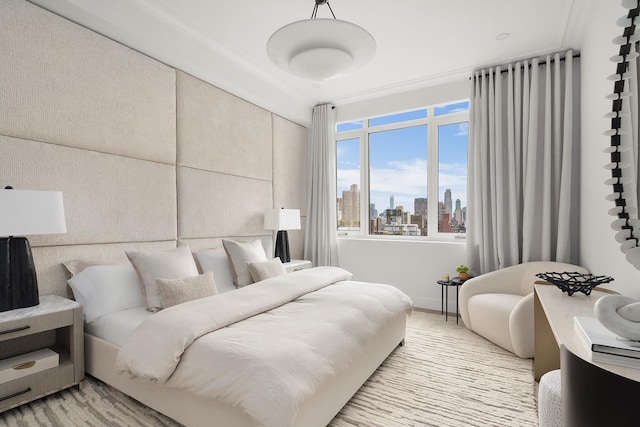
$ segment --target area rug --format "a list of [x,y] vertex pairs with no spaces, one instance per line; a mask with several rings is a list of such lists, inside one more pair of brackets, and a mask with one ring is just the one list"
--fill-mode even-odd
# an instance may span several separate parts
[[[438,314],[415,311],[408,320],[406,345],[395,350],[390,356],[330,423],[331,427],[373,427],[436,426],[440,427],[479,426],[537,426],[537,421],[532,361],[520,359],[470,331],[450,317],[448,323]],[[82,391],[75,387],[0,414],[0,425],[21,427],[42,426],[142,426],[179,426],[179,424],[91,377],[87,377]]]
[[442,315],[415,311],[408,321],[405,346],[398,349],[389,357],[334,419],[329,426],[338,427],[365,426],[369,427],[432,426],[444,427],[491,426],[538,426],[535,397],[532,360],[519,358],[467,329],[450,317],[447,323]]

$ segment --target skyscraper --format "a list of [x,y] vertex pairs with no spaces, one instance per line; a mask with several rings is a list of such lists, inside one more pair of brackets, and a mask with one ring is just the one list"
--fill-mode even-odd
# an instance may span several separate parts
[[348,227],[359,227],[360,223],[360,193],[357,184],[352,184],[349,190],[344,190],[342,193],[342,225]]
[[426,198],[415,198],[414,201],[414,211],[415,215],[423,215],[421,216],[427,217],[428,205],[428,199]]
[[390,195],[390,204],[389,209],[395,209],[394,199],[394,195]]
[[375,203],[370,203],[369,212],[370,219],[378,216],[378,212],[376,208],[375,207]]
[[444,195],[445,213],[451,214],[452,212],[452,198],[451,191],[450,189],[446,189]]
[[458,200],[457,198],[455,206],[454,218],[456,222],[458,225],[462,225],[464,222],[463,218],[463,214],[461,206],[461,202],[459,198]]

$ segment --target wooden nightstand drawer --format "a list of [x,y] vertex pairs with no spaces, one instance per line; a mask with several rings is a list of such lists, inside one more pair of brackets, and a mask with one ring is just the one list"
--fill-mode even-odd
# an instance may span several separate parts
[[45,331],[59,328],[73,324],[73,312],[69,310],[66,311],[50,313],[35,317],[30,317],[2,322],[0,325],[0,341],[12,339]]
[[8,410],[21,404],[57,391],[75,384],[73,364],[68,361],[59,366],[3,384],[0,388],[0,411]]

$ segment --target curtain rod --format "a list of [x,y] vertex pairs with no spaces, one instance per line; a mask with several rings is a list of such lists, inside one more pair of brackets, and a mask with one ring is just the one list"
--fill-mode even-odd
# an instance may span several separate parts
[[[535,59],[537,58],[533,58],[529,59],[525,59],[513,62],[509,64],[497,65],[501,67],[507,67],[516,63],[526,61],[532,61],[530,60]],[[546,58],[539,61],[540,65],[548,63]],[[580,52],[573,54],[572,58],[579,58],[580,56]],[[566,56],[562,56],[559,61],[564,61],[566,58]],[[501,69],[501,74],[509,71],[507,70],[509,69],[503,69],[502,71]],[[555,62],[555,58],[551,57],[549,62]],[[474,74],[477,71],[482,71],[485,69],[480,69],[482,70],[474,70]],[[527,67],[530,68],[532,64],[530,62]],[[470,80],[474,77],[470,75],[469,80]],[[489,68],[493,68],[498,66],[494,66],[495,67],[486,67]],[[484,76],[485,73],[480,74]]]

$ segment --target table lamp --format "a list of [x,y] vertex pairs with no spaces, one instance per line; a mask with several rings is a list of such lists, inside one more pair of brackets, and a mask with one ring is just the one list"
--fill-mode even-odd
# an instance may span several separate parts
[[290,253],[288,235],[287,230],[296,230],[301,228],[300,219],[300,209],[282,209],[269,209],[265,211],[264,226],[265,230],[277,230],[277,235],[275,249],[275,256],[280,258],[283,263],[290,262]]
[[45,234],[65,233],[66,229],[62,193],[57,191],[39,191],[15,190],[10,187],[0,190],[0,312],[18,308],[32,307],[39,304],[39,298],[37,278],[33,259],[29,242],[26,237],[13,237],[18,236]]

